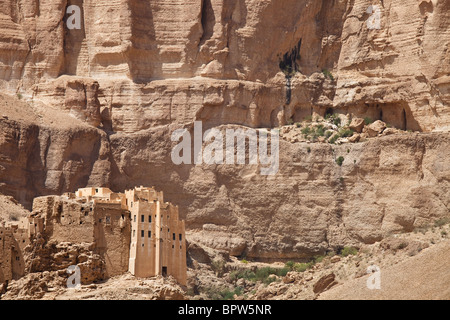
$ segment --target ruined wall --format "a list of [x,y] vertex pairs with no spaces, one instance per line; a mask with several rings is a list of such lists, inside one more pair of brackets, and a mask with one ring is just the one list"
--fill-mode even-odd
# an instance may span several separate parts
[[128,263],[130,236],[130,226],[129,215],[127,211],[123,209],[121,201],[111,203],[107,200],[93,200],[88,202],[86,198],[72,198],[52,196],[35,198],[33,209],[33,213],[39,216],[45,218],[45,225],[43,235],[47,242],[81,244],[90,244],[92,252],[101,256],[105,264],[105,276],[110,277],[122,274],[128,270]]
[[13,230],[10,228],[0,227],[0,263],[1,275],[3,279],[0,283],[11,280],[17,280],[25,274],[25,263],[22,252],[19,245],[14,236]]
[[130,247],[131,235],[130,218],[127,210],[123,210],[120,203],[108,203],[99,201],[95,203],[93,211],[95,221],[94,226],[95,252],[103,256],[105,260],[107,275],[110,277],[123,274],[128,271],[128,266]]

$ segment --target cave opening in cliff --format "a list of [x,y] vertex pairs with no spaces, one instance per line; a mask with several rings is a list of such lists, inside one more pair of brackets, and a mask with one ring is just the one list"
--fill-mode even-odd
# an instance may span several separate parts
[[202,0],[201,19],[202,35],[199,44],[199,46],[201,46],[208,40],[213,36],[214,31],[214,27],[216,23],[216,19],[213,7],[212,6],[211,0]]
[[325,112],[324,118],[325,116],[325,118],[333,115],[334,113],[334,112],[333,108],[327,108]]
[[403,123],[404,127],[402,128],[403,130],[407,130],[407,123],[406,112],[404,108],[402,114]]
[[372,121],[380,120],[384,122],[388,125],[394,128],[406,131],[407,130],[422,132],[422,129],[416,120],[409,106],[406,102],[400,101],[399,102],[383,103],[366,103],[362,106],[354,106],[341,110],[347,113],[351,113],[353,116],[363,118],[369,119]]

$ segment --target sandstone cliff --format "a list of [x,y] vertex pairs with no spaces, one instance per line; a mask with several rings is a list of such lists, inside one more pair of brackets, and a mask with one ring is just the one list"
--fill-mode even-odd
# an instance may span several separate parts
[[[380,28],[369,28],[367,10],[373,3],[367,0],[314,1],[310,0],[230,0],[148,1],[2,0],[0,8],[0,86],[3,92],[0,102],[0,192],[14,197],[29,209],[34,196],[73,191],[80,187],[102,185],[118,191],[138,185],[158,186],[171,202],[178,205],[193,238],[208,246],[258,258],[304,257],[344,245],[375,242],[394,232],[409,231],[449,214],[450,188],[449,138],[450,108],[449,1],[427,0],[376,1],[380,14]],[[172,131],[181,127],[190,128],[195,120],[202,120],[205,129],[230,125],[273,128],[314,115],[334,113],[382,120],[399,129],[416,131],[345,146],[281,142],[280,172],[274,177],[261,177],[257,166],[175,166],[170,159]],[[81,29],[67,29],[70,16],[65,10],[71,4],[81,8]],[[340,156],[345,158],[342,167],[334,161]]]

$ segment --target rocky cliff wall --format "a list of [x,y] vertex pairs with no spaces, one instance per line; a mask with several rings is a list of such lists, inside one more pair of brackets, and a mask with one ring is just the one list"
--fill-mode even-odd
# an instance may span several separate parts
[[[170,201],[178,205],[193,235],[210,246],[266,258],[300,256],[350,243],[373,242],[392,232],[407,231],[449,213],[449,168],[448,155],[450,118],[449,1],[439,0],[365,1],[260,0],[120,1],[59,1],[1,0],[0,5],[0,87],[3,91],[0,110],[0,192],[13,196],[29,208],[34,196],[61,193],[87,186],[101,185],[121,190],[139,185],[155,186],[164,191]],[[393,137],[386,137],[350,146],[313,145],[282,143],[279,175],[263,178],[255,166],[174,166],[170,158],[172,131],[181,127],[191,128],[193,121],[202,120],[205,129],[230,124],[252,127],[275,127],[316,114],[323,115],[331,112],[380,119],[396,127],[417,132]],[[73,4],[80,8],[80,29],[68,29],[74,14],[65,10]],[[345,157],[343,167],[336,165],[337,156]],[[289,100],[286,77],[291,79]],[[366,10],[374,4],[372,15]]]

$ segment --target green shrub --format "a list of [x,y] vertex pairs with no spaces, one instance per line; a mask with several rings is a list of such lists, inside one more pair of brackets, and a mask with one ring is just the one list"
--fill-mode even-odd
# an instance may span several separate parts
[[336,116],[333,120],[333,124],[334,124],[339,127],[341,125],[341,121],[340,117],[338,117]]
[[217,300],[234,300],[234,295],[239,296],[240,296],[244,293],[243,292],[242,288],[238,287],[233,290],[226,289],[224,290],[219,292],[220,298]]
[[244,293],[243,292],[242,288],[238,287],[233,290],[231,290],[227,288],[213,287],[209,287],[204,290],[209,299],[214,300],[234,300],[234,295],[240,296]]
[[320,263],[324,260],[326,256],[324,255],[318,255],[313,258],[313,261],[316,265],[316,263]]
[[440,227],[450,223],[450,219],[448,218],[442,218],[440,219],[435,221],[434,226],[436,227]]
[[265,267],[256,269],[254,272],[250,270],[240,270],[234,271],[230,273],[230,278],[233,282],[239,279],[244,279],[249,281],[256,282],[260,281],[266,284],[270,284],[272,282],[276,279],[270,275],[275,275],[281,277],[285,276],[291,269],[285,266],[284,268],[279,268]]
[[295,264],[295,262],[293,261],[289,261],[285,263],[285,267],[289,269],[289,270],[293,270],[293,268]]
[[340,137],[340,136],[339,134],[335,134],[329,141],[330,144],[335,144],[336,142]]
[[371,118],[367,117],[365,117],[364,120],[365,124],[368,125],[373,123],[374,122]]
[[323,125],[320,125],[316,127],[316,135],[321,137],[325,136],[325,130]]
[[305,137],[309,136],[310,135],[312,131],[310,127],[306,127],[302,129],[301,132]]
[[353,136],[354,132],[353,130],[349,129],[341,129],[339,132],[340,136],[344,138]]
[[336,163],[340,166],[342,166],[345,159],[344,157],[340,156],[340,157],[336,159]]
[[218,277],[222,277],[226,270],[226,262],[223,260],[215,260],[211,263],[211,267],[212,269]]
[[358,251],[356,248],[352,247],[345,247],[341,250],[340,254],[341,256],[346,257],[350,255],[355,255],[359,252]]
[[408,245],[408,243],[406,242],[402,242],[398,245],[397,249],[400,250],[405,249]]
[[254,272],[250,270],[235,270],[237,271],[232,271],[230,274],[230,279],[233,281],[235,281],[239,279],[243,279],[251,281],[253,281],[255,278],[256,277]]
[[334,77],[331,72],[327,69],[323,69],[322,71],[325,77],[325,78],[329,78],[332,81],[334,81]]
[[309,262],[307,263],[296,263],[294,266],[293,270],[297,272],[304,272],[309,269],[314,265],[314,262]]

